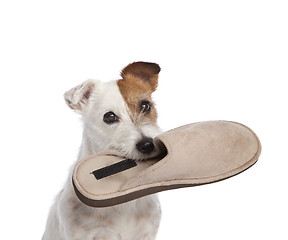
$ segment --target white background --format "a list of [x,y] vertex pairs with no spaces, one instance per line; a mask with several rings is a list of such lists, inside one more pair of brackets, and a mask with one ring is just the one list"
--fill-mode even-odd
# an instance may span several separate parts
[[287,106],[288,102],[288,14],[287,1],[245,1],[100,1],[0,1],[0,40],[1,122],[0,126],[1,154],[1,170],[0,177],[1,191],[0,218],[1,222],[0,239],[41,239],[50,205],[66,179],[69,166],[75,161],[81,138],[81,123],[78,116],[65,105],[62,95],[65,91],[90,78],[106,81],[118,79],[120,70],[132,61],[149,61],[159,63],[162,69],[158,91],[154,95],[159,114],[159,125],[165,130],[191,122],[222,119],[240,122],[249,126],[257,133],[262,143],[263,150],[258,163],[244,173],[225,181],[209,185],[159,193],[163,210],[163,218],[157,239],[195,239],[199,240],[218,239],[224,240],[253,239],[288,239],[288,196],[287,192],[288,176],[288,126]]

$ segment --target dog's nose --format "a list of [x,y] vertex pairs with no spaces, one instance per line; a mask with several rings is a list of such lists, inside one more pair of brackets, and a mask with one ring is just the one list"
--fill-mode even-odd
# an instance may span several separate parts
[[143,139],[136,144],[136,147],[138,151],[144,154],[150,154],[154,149],[155,148],[153,143],[153,139],[151,138],[145,138]]

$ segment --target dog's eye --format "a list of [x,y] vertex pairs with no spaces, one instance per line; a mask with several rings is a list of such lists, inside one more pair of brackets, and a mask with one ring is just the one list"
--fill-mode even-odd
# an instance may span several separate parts
[[142,101],[140,104],[140,108],[141,112],[145,113],[149,113],[151,110],[152,104],[148,101]]
[[114,113],[110,111],[110,112],[105,113],[103,117],[103,121],[107,124],[111,124],[119,121],[119,117]]

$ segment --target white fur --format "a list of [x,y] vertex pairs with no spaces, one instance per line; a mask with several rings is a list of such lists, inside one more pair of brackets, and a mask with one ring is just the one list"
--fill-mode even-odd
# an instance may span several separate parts
[[[76,196],[71,183],[73,165],[63,190],[58,194],[52,207],[48,218],[46,228],[42,240],[112,240],[116,239],[131,240],[150,240],[155,239],[159,225],[161,216],[160,204],[156,195],[147,196],[127,203],[111,207],[103,208],[95,208],[89,207],[80,202]],[[83,137],[78,159],[79,160],[90,155],[112,148],[118,149],[125,155],[134,159],[141,159],[145,157],[135,149],[135,145],[144,136],[153,138],[161,132],[156,123],[137,121],[137,125],[132,121],[130,112],[120,92],[116,82],[103,83],[99,81],[86,81],[85,83],[72,89],[65,94],[65,99],[68,105],[82,115],[84,124]],[[120,119],[119,123],[109,124],[103,123],[103,115],[110,111],[114,112]]]

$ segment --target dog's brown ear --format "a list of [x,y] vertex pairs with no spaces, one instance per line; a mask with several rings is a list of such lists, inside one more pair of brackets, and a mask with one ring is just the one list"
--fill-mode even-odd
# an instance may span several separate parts
[[64,94],[64,98],[66,103],[71,109],[75,110],[79,113],[82,113],[84,109],[88,104],[89,100],[91,97],[93,90],[95,89],[96,81],[91,80],[87,80],[82,84],[75,87],[68,91]]
[[143,62],[133,62],[124,68],[121,73],[121,76],[124,80],[130,77],[132,77],[136,78],[141,81],[145,84],[149,84],[150,88],[151,88],[152,92],[156,90],[158,83],[158,75],[161,69],[159,65],[155,63]]

